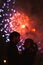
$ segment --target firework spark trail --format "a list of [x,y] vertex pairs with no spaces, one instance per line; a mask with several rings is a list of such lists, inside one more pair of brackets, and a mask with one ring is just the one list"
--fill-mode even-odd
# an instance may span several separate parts
[[[0,29],[1,33],[3,31],[5,34],[2,35],[2,37],[6,37],[6,42],[10,41],[9,40],[8,37],[10,32],[9,29],[9,21],[10,23],[9,17],[13,16],[12,15],[11,11],[12,12],[15,12],[14,4],[15,6],[15,0],[11,1],[12,0],[7,0],[5,1],[0,1],[1,2],[0,5],[1,6],[0,11]],[[11,5],[11,6],[10,7],[10,5]]]

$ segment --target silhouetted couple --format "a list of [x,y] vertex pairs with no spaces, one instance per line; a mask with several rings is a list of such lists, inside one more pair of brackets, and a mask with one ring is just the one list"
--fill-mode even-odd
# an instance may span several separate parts
[[19,45],[20,38],[20,34],[17,32],[15,31],[11,33],[10,36],[10,43],[7,53],[8,61],[8,65],[32,65],[34,61],[37,51],[37,46],[32,39],[29,39],[29,38],[25,40],[24,45],[24,47],[25,49],[21,51],[18,50],[17,45],[18,43]]

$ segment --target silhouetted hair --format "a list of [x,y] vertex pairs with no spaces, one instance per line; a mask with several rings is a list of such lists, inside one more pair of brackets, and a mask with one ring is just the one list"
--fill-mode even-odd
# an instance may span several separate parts
[[24,40],[26,41],[24,42],[28,42],[33,43],[34,41],[32,39],[28,38]]
[[20,34],[17,32],[15,31],[11,33],[9,38],[11,39],[9,40],[13,39],[14,35],[16,37],[20,37]]
[[26,43],[26,45],[30,43],[31,47],[34,43],[34,41],[32,39],[29,38],[25,39],[25,41],[24,46]]

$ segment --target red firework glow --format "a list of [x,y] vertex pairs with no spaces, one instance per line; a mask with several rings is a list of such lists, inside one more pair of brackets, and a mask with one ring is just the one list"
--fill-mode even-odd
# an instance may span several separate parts
[[17,12],[9,19],[11,20],[10,23],[10,28],[12,31],[16,31],[20,33],[20,34],[24,34],[28,31],[30,31],[30,27],[31,29],[29,22],[29,17],[25,14],[22,12],[21,13]]
[[40,35],[41,33],[37,30],[36,26],[37,26],[35,21],[37,21],[31,18],[33,17],[30,17],[22,11],[18,12],[18,11],[14,13],[12,17],[10,17],[9,28],[10,32],[16,31],[20,33],[22,38],[26,39],[27,38],[31,38],[38,42],[38,40],[39,42],[41,37],[42,39],[42,35]]

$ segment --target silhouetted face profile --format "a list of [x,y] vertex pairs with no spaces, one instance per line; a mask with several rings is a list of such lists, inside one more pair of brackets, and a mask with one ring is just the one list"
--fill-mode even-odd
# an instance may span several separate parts
[[10,36],[10,42],[15,43],[15,46],[20,40],[20,34],[17,32],[15,31],[11,33]]

